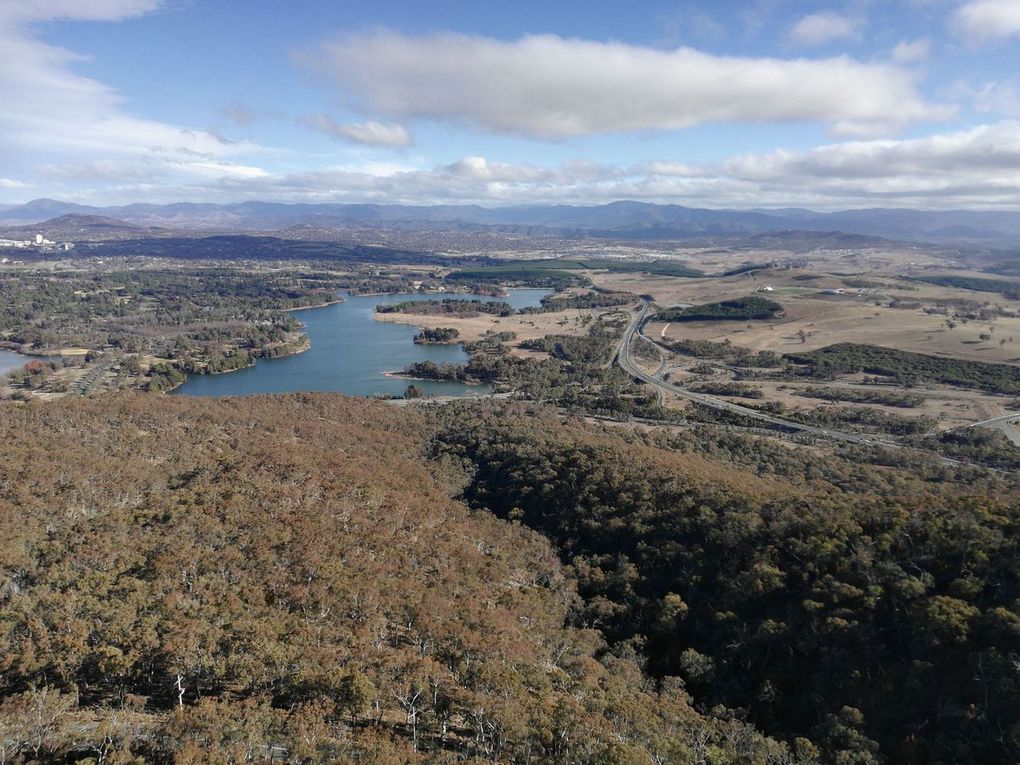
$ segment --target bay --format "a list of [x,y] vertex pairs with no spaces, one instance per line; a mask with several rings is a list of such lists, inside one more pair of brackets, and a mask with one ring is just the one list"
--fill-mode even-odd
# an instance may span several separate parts
[[401,395],[412,382],[427,395],[457,396],[478,395],[488,391],[488,386],[455,382],[415,381],[385,376],[383,372],[402,369],[411,363],[428,360],[438,363],[465,363],[468,357],[460,345],[415,345],[412,338],[420,331],[418,327],[375,320],[375,306],[411,300],[440,299],[444,297],[505,301],[516,309],[537,306],[549,290],[523,288],[510,290],[508,296],[499,298],[481,295],[452,295],[409,293],[386,295],[342,295],[344,302],[325,307],[298,311],[294,315],[304,323],[311,342],[311,349],[297,355],[276,359],[259,360],[253,367],[220,375],[192,375],[174,394],[197,396],[226,396],[307,391],[333,391],[353,395]]

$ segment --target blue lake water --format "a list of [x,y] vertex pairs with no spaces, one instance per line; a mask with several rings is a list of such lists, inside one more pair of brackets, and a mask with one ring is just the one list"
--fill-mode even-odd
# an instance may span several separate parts
[[[312,346],[304,353],[278,359],[260,360],[253,367],[221,375],[194,375],[174,393],[198,396],[221,396],[308,391],[334,391],[352,395],[402,394],[411,381],[384,376],[383,372],[401,369],[412,363],[429,360],[439,363],[464,363],[468,358],[460,345],[415,345],[412,340],[420,328],[374,320],[374,306],[411,300],[441,299],[442,295],[412,293],[380,296],[344,296],[345,302],[326,307],[295,312],[295,316],[304,323]],[[513,289],[505,299],[476,295],[449,295],[456,298],[505,301],[516,309],[538,305],[549,291],[544,289]],[[487,391],[487,387],[451,382],[412,381],[428,395],[476,395]]]
[[12,370],[17,369],[25,365],[31,359],[23,355],[9,351],[0,349],[0,375],[3,375]]

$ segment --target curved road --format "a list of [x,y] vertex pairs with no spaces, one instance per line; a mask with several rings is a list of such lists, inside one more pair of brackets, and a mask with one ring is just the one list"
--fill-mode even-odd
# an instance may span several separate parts
[[641,333],[641,328],[651,312],[651,304],[645,300],[622,337],[615,356],[617,363],[629,374],[653,386],[658,390],[673,393],[684,398],[714,409],[728,411],[769,424],[823,438],[849,443],[895,447],[900,445],[893,441],[860,434],[820,428],[765,413],[709,395],[692,392],[662,379],[663,366],[653,375],[646,373],[635,364],[630,354],[630,346],[635,334],[665,353],[672,353]]
[[1016,426],[1020,423],[1020,413],[1014,412],[1004,415],[979,422],[973,423],[967,426],[971,428],[986,428],[997,429],[1005,435],[1013,444],[1020,446],[1020,435],[1018,435]]

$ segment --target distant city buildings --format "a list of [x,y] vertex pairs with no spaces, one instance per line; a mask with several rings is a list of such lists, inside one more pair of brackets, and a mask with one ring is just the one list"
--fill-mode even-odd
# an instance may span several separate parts
[[32,248],[46,251],[57,250],[69,251],[74,248],[74,244],[70,242],[59,243],[48,239],[41,234],[36,234],[34,238],[25,240],[5,239],[0,239],[0,248],[6,248],[25,249]]

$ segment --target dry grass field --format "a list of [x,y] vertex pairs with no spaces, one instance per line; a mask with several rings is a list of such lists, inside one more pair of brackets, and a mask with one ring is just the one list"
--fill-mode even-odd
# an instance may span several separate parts
[[[956,269],[939,255],[907,248],[890,251],[834,251],[802,256],[772,251],[752,252],[686,251],[680,261],[715,275],[746,262],[781,264],[777,267],[725,277],[681,278],[632,273],[584,272],[597,287],[651,296],[661,307],[706,303],[758,294],[781,304],[784,314],[770,321],[650,322],[645,332],[653,338],[725,341],[753,350],[791,354],[839,343],[869,344],[943,357],[1006,364],[1020,364],[1020,302],[996,293],[933,285],[917,280],[920,275],[949,273],[987,279],[990,275]],[[861,385],[862,374],[835,381],[751,381],[767,401],[782,403],[789,411],[831,406],[856,406],[902,417],[931,417],[941,429],[953,428],[1012,412],[1015,398],[930,384],[909,391],[924,398],[919,406],[907,408],[868,403],[830,402],[801,395],[808,387],[841,386],[873,391],[876,387]],[[613,313],[618,309],[570,310],[555,313],[502,317],[483,315],[466,318],[382,313],[376,319],[421,327],[456,327],[462,342],[474,341],[488,331],[513,331],[517,343],[549,334],[585,334],[592,318]],[[688,370],[705,360],[673,356],[667,365],[671,380],[680,383],[732,379],[736,373],[721,363],[715,375],[691,374]],[[660,368],[657,358],[639,358],[639,365],[652,374]],[[682,400],[666,394],[666,405],[683,407]],[[513,352],[524,357],[537,355],[514,347]]]
[[[808,351],[838,343],[870,344],[941,357],[1010,365],[1020,364],[1020,302],[999,293],[933,285],[917,280],[933,274],[950,274],[986,279],[999,278],[985,273],[963,270],[939,256],[907,249],[900,251],[845,254],[827,253],[793,262],[785,252],[786,261],[794,264],[726,277],[690,279],[632,274],[588,273],[597,286],[649,295],[661,306],[694,305],[744,297],[755,293],[781,304],[784,314],[769,321],[650,322],[645,329],[648,336],[669,341],[686,339],[730,342],[747,349],[787,354]],[[807,410],[822,406],[856,406],[903,417],[929,416],[938,422],[938,429],[949,429],[1016,411],[1015,398],[931,384],[909,390],[925,399],[919,406],[910,408],[846,402],[831,403],[797,394],[810,387],[841,386],[874,391],[876,387],[860,385],[863,374],[832,381],[749,381],[764,394],[758,401],[780,402],[789,410]],[[670,379],[681,384],[707,380],[731,380],[736,374],[718,361],[715,375],[691,374],[690,367],[705,369],[702,359],[674,356],[669,363]],[[734,254],[705,253],[685,258],[685,263],[715,274],[735,266]],[[777,253],[764,251],[741,259],[750,262],[785,262]]]
[[587,333],[590,322],[594,317],[619,312],[616,308],[595,310],[570,309],[553,313],[518,315],[507,317],[498,317],[486,314],[470,317],[459,317],[452,315],[429,315],[394,313],[376,313],[375,320],[427,328],[449,327],[456,328],[459,332],[458,342],[471,342],[479,339],[488,331],[497,332],[510,331],[515,333],[517,339],[511,343],[513,354],[535,358],[537,354],[519,349],[516,344],[525,340],[536,339],[552,334],[583,335]]
[[[729,339],[735,344],[754,349],[789,353],[809,350],[840,342],[867,343],[932,355],[998,363],[1020,363],[1020,301],[1007,299],[1002,294],[936,286],[883,274],[850,277],[821,273],[815,270],[793,269],[759,272],[754,278],[744,275],[718,279],[686,279],[640,275],[598,274],[593,277],[600,286],[652,295],[660,305],[698,304],[744,297],[768,286],[773,290],[757,294],[782,304],[785,315],[768,322],[700,322],[672,323],[667,329],[662,322],[651,322],[647,333],[669,339],[685,338],[718,341]],[[977,312],[984,305],[993,314],[995,305],[1016,316],[1000,315],[984,320],[952,319],[952,328],[946,321],[960,311],[952,306],[957,301]],[[825,290],[842,290],[843,294],[824,294]],[[851,286],[866,283],[866,287]]]

